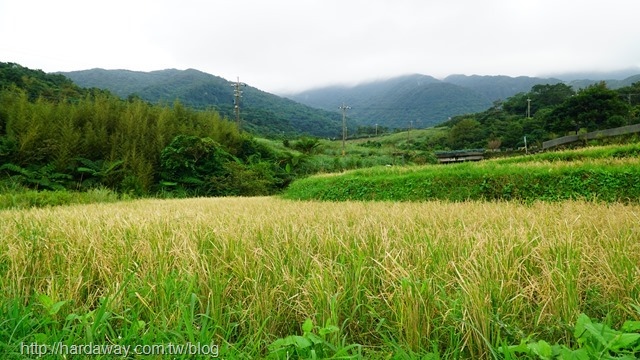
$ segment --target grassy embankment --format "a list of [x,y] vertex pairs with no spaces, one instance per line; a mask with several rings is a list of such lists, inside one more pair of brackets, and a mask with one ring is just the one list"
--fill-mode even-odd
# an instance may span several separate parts
[[545,153],[522,157],[490,160],[477,163],[470,163],[416,167],[380,167],[312,177],[296,181],[287,190],[283,196],[290,199],[421,201],[435,199],[456,201],[473,200],[515,200],[529,202],[539,200],[594,199],[611,202],[637,202],[640,198],[640,143],[622,146],[609,146],[561,152]]
[[466,202],[387,203],[383,202],[301,202],[270,198],[220,198],[216,199],[143,200],[106,204],[80,205],[0,212],[0,353],[19,355],[20,343],[52,344],[59,341],[69,344],[95,343],[132,345],[196,342],[219,344],[222,358],[257,358],[267,356],[269,343],[286,335],[301,334],[300,325],[307,317],[320,325],[338,325],[339,330],[325,340],[338,346],[359,343],[365,358],[387,358],[438,353],[441,358],[490,358],[497,345],[515,344],[529,334],[554,342],[572,342],[572,325],[580,313],[619,324],[624,319],[637,318],[629,306],[639,304],[640,206],[573,201],[533,204]]
[[0,210],[7,209],[24,209],[38,207],[45,207],[74,204],[107,203],[121,201],[130,197],[126,195],[118,194],[106,188],[97,188],[82,192],[73,192],[65,190],[59,191],[42,191],[19,188],[8,189],[0,187]]
[[389,164],[394,165],[425,164],[437,161],[431,150],[438,140],[446,135],[446,130],[439,128],[429,128],[425,129],[418,129],[407,132],[385,134],[364,138],[352,139],[345,141],[344,156],[342,154],[342,143],[340,139],[334,140],[318,139],[317,145],[307,154],[294,150],[297,140],[291,140],[289,148],[283,146],[282,141],[259,139],[260,142],[279,152],[290,152],[296,159],[296,164],[292,167],[305,175],[317,173],[328,173],[359,168],[363,168]]

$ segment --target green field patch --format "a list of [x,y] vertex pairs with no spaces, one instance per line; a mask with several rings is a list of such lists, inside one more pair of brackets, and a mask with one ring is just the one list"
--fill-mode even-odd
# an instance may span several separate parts
[[637,152],[640,147],[636,144],[623,147],[603,148],[543,154],[525,157],[493,160],[481,162],[445,165],[430,165],[415,167],[378,167],[347,172],[341,174],[310,177],[293,182],[283,195],[287,199],[311,199],[335,201],[354,200],[411,201],[442,200],[454,201],[477,200],[515,200],[528,202],[538,200],[551,201],[573,199],[583,199],[610,202],[637,202],[640,198],[640,163]]

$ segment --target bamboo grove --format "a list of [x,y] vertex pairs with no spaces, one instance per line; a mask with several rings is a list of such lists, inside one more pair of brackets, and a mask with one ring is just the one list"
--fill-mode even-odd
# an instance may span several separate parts
[[[0,181],[5,185],[30,187],[40,190],[84,190],[96,187],[106,187],[120,192],[141,195],[160,192],[190,195],[251,195],[272,193],[286,184],[289,176],[277,155],[247,135],[240,133],[234,123],[228,121],[214,111],[198,111],[187,108],[178,102],[171,104],[153,105],[137,98],[121,99],[106,92],[97,91],[87,92],[79,97],[51,99],[43,96],[33,99],[26,90],[13,86],[0,91]],[[211,166],[213,157],[218,157],[217,177],[213,179],[198,167]],[[180,134],[181,140],[177,145],[166,149]],[[183,169],[181,178],[170,177]],[[164,149],[166,164],[162,164]],[[212,182],[219,183],[212,187]]]

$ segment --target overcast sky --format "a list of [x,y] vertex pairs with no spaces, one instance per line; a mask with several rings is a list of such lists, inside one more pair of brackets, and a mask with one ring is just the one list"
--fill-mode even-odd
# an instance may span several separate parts
[[578,71],[606,71],[640,67],[640,0],[279,0],[40,0],[0,0],[0,60],[50,72],[98,68],[148,71],[172,68],[182,69],[193,68],[231,80],[237,79],[266,91],[279,93],[338,83],[351,83],[412,73],[419,73],[442,78],[450,74],[532,76]]

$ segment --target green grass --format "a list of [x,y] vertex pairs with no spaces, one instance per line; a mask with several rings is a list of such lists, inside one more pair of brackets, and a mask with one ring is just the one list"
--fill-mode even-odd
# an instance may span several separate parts
[[128,197],[116,193],[106,188],[93,189],[81,192],[75,192],[63,190],[59,191],[37,190],[31,190],[20,188],[14,189],[5,188],[0,194],[0,210],[7,209],[22,209],[34,207],[44,207],[75,204],[104,203],[119,201]]
[[538,162],[575,161],[579,160],[615,158],[636,158],[640,157],[640,143],[630,143],[632,144],[602,146],[588,147],[574,150],[564,151],[553,151],[535,154],[528,156],[521,156],[494,160],[502,164],[517,163]]
[[470,163],[443,165],[430,165],[415,167],[379,167],[351,171],[340,174],[316,176],[296,181],[282,194],[287,199],[349,200],[420,201],[437,199],[454,201],[477,200],[514,200],[528,202],[542,200],[593,199],[608,202],[637,202],[640,198],[640,159],[637,155],[640,145],[636,144],[623,147],[609,147],[562,152]]

